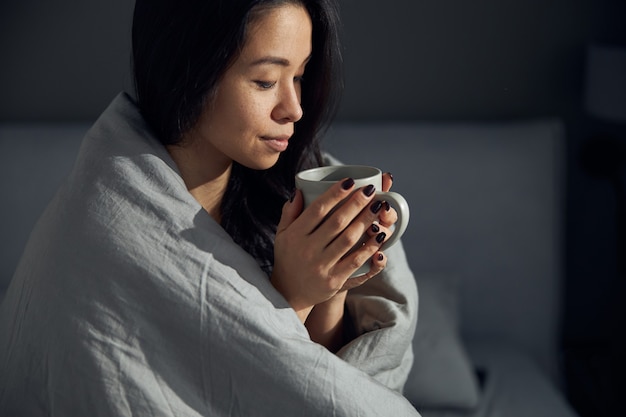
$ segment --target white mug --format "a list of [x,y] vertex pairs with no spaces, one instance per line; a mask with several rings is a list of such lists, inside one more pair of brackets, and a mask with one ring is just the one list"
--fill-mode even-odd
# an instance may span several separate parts
[[[381,250],[385,250],[397,242],[405,232],[409,222],[410,212],[406,200],[399,193],[382,191],[382,171],[375,167],[359,165],[340,165],[315,168],[303,171],[297,174],[295,179],[296,187],[302,191],[304,198],[304,206],[308,207],[311,203],[337,182],[347,178],[352,178],[355,183],[355,189],[372,184],[376,187],[376,198],[387,202],[397,211],[398,219],[394,226],[393,233],[389,239],[382,245]],[[352,275],[358,276],[366,273],[369,269],[369,265],[365,264]]]

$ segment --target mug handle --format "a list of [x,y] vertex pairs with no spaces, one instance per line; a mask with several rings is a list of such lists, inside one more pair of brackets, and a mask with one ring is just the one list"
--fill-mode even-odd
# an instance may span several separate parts
[[394,245],[403,235],[408,225],[410,216],[410,212],[408,204],[403,196],[395,192],[378,192],[377,195],[378,198],[387,202],[397,211],[398,219],[394,226],[393,233],[389,239],[381,246],[381,251],[384,251]]

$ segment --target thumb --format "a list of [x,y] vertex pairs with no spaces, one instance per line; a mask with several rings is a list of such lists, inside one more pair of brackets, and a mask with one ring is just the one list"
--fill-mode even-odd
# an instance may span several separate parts
[[302,193],[300,190],[296,189],[293,195],[293,197],[284,204],[280,221],[277,227],[277,233],[281,232],[290,226],[298,217],[301,213],[303,209],[304,201]]
[[382,185],[383,191],[387,192],[391,189],[393,182],[393,176],[390,172],[386,172],[388,173],[383,174],[382,181]]

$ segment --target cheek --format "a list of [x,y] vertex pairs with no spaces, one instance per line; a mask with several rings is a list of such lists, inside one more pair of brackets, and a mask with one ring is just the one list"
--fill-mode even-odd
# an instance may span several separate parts
[[242,101],[234,112],[233,110],[233,115],[237,119],[232,122],[239,124],[242,130],[252,130],[257,131],[266,125],[271,116],[271,107],[268,102],[251,97],[247,100]]
[[267,134],[266,127],[271,117],[271,111],[274,98],[273,93],[265,91],[261,92],[253,91],[243,83],[235,82],[225,82],[218,91],[210,111],[211,128],[214,133],[219,133],[213,137],[234,142],[229,145],[223,143],[222,146],[237,146],[235,143],[260,134]]
[[239,130],[245,130],[252,127],[262,119],[266,112],[267,103],[258,95],[242,92],[238,92],[238,94],[233,94],[226,100],[222,104],[221,113],[224,120],[228,120],[234,125],[233,127]]
[[220,136],[232,136],[232,134],[242,129],[245,124],[245,107],[242,103],[232,100],[232,98],[217,97],[219,98],[214,102],[208,118],[210,121],[210,129],[220,133]]

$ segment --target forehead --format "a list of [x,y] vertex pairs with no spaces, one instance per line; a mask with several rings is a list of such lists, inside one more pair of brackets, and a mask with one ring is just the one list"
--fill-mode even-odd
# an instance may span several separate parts
[[302,61],[310,55],[312,47],[312,24],[309,14],[303,6],[296,4],[285,4],[278,6],[257,11],[249,23],[246,32],[246,38],[241,52],[243,57],[263,56],[268,54],[280,56],[285,55],[291,55],[292,59],[302,56]]

